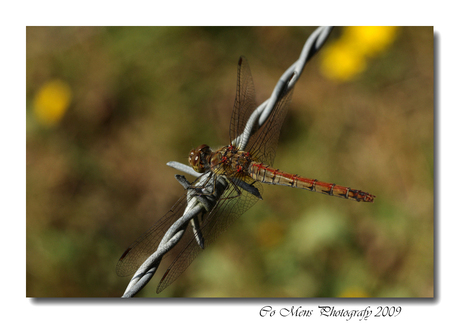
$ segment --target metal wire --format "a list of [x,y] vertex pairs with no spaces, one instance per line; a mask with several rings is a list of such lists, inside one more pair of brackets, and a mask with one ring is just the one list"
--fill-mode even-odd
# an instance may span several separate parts
[[[187,180],[182,176],[175,177],[187,190],[187,206],[183,214],[169,229],[164,236],[157,249],[138,269],[129,283],[122,297],[127,298],[132,297],[140,291],[149,281],[156,271],[164,255],[176,245],[182,237],[189,222],[192,226],[197,244],[203,247],[203,242],[196,219],[199,214],[211,211],[218,200],[225,190],[228,184],[223,176],[216,176],[209,173],[204,175],[197,172],[191,167],[178,162],[167,162],[167,165],[190,175],[201,178],[192,188]],[[299,59],[284,72],[274,89],[270,98],[260,105],[251,115],[242,134],[233,140],[232,144],[238,143],[239,148],[244,150],[252,133],[263,125],[267,120],[286,86],[291,90],[299,78],[306,64],[317,51],[323,46],[333,27],[319,27],[308,38],[301,52]],[[214,181],[210,181],[209,177],[215,177]]]

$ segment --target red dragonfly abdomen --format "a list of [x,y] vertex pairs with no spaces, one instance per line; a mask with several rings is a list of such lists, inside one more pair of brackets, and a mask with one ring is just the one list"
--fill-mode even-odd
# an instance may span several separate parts
[[249,167],[249,174],[253,179],[263,183],[277,185],[281,185],[308,190],[329,195],[357,201],[373,202],[375,196],[371,194],[358,190],[329,183],[319,181],[315,179],[304,178],[294,174],[286,173],[260,163],[252,162]]

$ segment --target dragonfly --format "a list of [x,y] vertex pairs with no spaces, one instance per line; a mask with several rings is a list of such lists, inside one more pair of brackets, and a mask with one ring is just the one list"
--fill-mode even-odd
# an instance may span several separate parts
[[[241,136],[251,115],[256,108],[254,84],[247,59],[243,55],[238,61],[237,88],[229,131],[230,143],[214,151],[206,143],[190,151],[188,160],[193,169],[202,174],[189,187],[196,192],[205,187],[218,188],[217,179],[224,179],[225,187],[212,208],[201,215],[201,219],[193,222],[187,238],[182,238],[184,245],[163,276],[157,287],[158,294],[178,278],[204,248],[214,241],[224,230],[258,201],[262,199],[263,188],[261,184],[282,185],[311,191],[360,202],[373,202],[375,196],[366,192],[281,171],[272,167],[274,161],[276,148],[281,128],[293,91],[285,85],[280,96],[267,120],[260,127],[254,126],[248,141]],[[116,273],[121,276],[132,275],[147,258],[156,251],[161,240],[171,225],[183,214],[187,204],[187,193],[173,207],[173,208],[127,249],[117,263]]]

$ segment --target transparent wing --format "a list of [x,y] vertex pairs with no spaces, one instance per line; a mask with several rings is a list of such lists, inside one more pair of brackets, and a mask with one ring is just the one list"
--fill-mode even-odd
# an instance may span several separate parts
[[[286,88],[282,93],[268,120],[258,129],[251,136],[245,149],[254,158],[258,161],[269,165],[273,165],[280,131],[286,115],[287,109],[292,97],[293,87],[288,92]],[[230,126],[230,142],[242,134],[248,120],[251,115],[256,108],[255,95],[253,80],[247,59],[243,56],[241,56],[238,63],[237,84],[237,88]]]
[[251,73],[247,59],[243,56],[241,56],[238,63],[237,84],[235,100],[231,118],[230,129],[230,142],[239,136],[243,131],[250,116],[256,107],[255,96],[255,90]]
[[134,242],[127,249],[120,258],[116,266],[116,273],[120,276],[126,276],[133,275],[149,256],[156,251],[161,240],[166,232],[177,219],[183,215],[187,202],[187,193],[178,200],[174,206],[145,233]]

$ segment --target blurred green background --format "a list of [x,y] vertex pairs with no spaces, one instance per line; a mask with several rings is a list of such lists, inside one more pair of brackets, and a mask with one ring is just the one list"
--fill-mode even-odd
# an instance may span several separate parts
[[[279,77],[297,59],[306,40],[315,27],[240,27],[234,28],[159,27],[27,27],[27,297],[120,297],[131,279],[115,275],[115,265],[124,250],[170,208],[184,191],[174,178],[177,171],[166,166],[167,161],[187,162],[189,150],[205,143],[215,148],[228,144],[228,130],[235,92],[237,64],[240,55],[245,55],[251,67],[258,104],[268,98]],[[325,46],[307,65],[296,87],[280,139],[274,166],[285,171],[370,192],[378,197],[373,204],[356,202],[279,186],[264,186],[264,199],[246,213],[214,244],[205,250],[177,280],[159,295],[154,292],[158,282],[177,251],[165,258],[157,274],[138,296],[153,297],[433,297],[434,290],[433,188],[434,184],[433,115],[433,29],[429,27],[403,27],[395,30],[386,45],[356,61],[357,71],[334,78],[328,56],[347,34],[346,28],[335,28]],[[347,66],[345,58],[339,56],[336,69]]]

